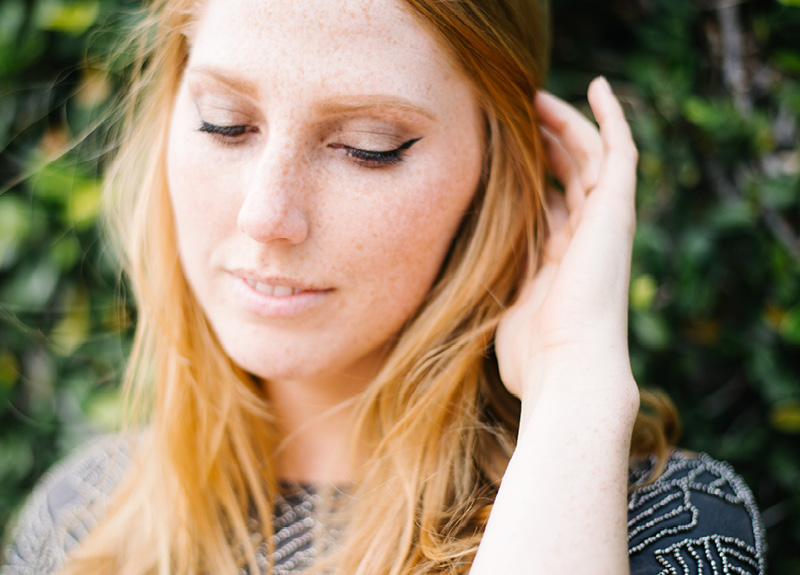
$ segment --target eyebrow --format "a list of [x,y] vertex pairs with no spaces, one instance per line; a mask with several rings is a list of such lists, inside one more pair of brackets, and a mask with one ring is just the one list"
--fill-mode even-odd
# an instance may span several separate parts
[[385,109],[390,108],[402,112],[410,112],[424,116],[432,120],[436,120],[435,115],[431,111],[412,102],[402,97],[390,95],[365,95],[361,96],[352,96],[336,97],[322,102],[318,107],[322,112],[331,114],[340,113],[350,113],[374,109]]
[[199,74],[211,77],[215,81],[254,100],[258,100],[258,89],[253,83],[230,75],[219,69],[211,66],[195,66],[187,69],[187,74]]
[[[432,120],[436,120],[436,116],[429,110],[401,96],[378,94],[370,95],[334,96],[320,103],[317,108],[324,114],[353,113],[375,109],[391,109],[401,112],[418,114]],[[213,66],[196,66],[187,69],[187,73],[205,75],[233,90],[251,98],[257,101],[259,92],[255,84],[243,79],[235,77]]]

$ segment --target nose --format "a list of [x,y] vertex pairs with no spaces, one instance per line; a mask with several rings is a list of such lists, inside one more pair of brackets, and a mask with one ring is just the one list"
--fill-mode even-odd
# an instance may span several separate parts
[[307,183],[302,170],[302,160],[290,153],[282,152],[272,153],[266,151],[256,167],[248,185],[247,193],[238,213],[237,224],[241,231],[259,243],[284,242],[291,244],[299,244],[307,239],[309,232],[309,217],[304,205]]

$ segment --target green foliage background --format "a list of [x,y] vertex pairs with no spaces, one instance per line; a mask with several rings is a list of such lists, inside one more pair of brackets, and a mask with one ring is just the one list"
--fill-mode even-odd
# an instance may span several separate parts
[[[800,3],[796,0],[713,1],[659,0],[556,0],[553,7],[553,62],[549,89],[582,106],[586,86],[594,75],[605,74],[623,101],[640,148],[639,226],[635,247],[630,307],[632,362],[639,383],[664,389],[677,401],[685,425],[681,445],[730,461],[752,486],[768,531],[770,573],[800,573],[800,186]],[[112,429],[119,416],[117,389],[135,315],[133,302],[125,300],[118,265],[105,246],[98,217],[104,129],[93,129],[109,110],[121,83],[125,54],[107,58],[132,21],[133,0],[0,0],[0,493],[0,529],[9,521],[41,473],[96,430]]]

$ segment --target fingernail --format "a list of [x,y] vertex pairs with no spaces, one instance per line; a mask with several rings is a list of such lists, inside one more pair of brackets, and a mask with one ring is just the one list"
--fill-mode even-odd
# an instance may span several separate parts
[[605,76],[599,76],[599,80],[600,84],[605,92],[609,94],[613,94],[613,92],[609,83]]

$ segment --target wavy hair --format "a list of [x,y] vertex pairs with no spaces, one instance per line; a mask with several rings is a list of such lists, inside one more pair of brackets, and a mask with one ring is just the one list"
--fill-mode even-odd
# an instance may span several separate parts
[[[485,114],[488,136],[482,182],[427,298],[402,331],[375,380],[357,400],[351,453],[360,457],[359,473],[343,506],[334,510],[345,528],[338,547],[316,567],[356,575],[466,573],[475,554],[501,478],[515,445],[521,405],[501,383],[492,346],[494,332],[505,309],[513,303],[526,270],[535,269],[545,231],[545,157],[534,106],[534,94],[544,83],[548,53],[546,5],[539,0],[403,0],[412,14],[429,30],[472,84]],[[138,432],[135,461],[100,522],[71,557],[62,575],[85,573],[125,575],[231,573],[244,565],[259,573],[247,520],[255,513],[265,542],[271,542],[274,499],[279,488],[273,461],[278,438],[269,404],[257,380],[234,364],[224,352],[182,274],[164,168],[172,105],[189,52],[188,42],[197,9],[195,0],[154,0],[135,40],[136,64],[123,106],[127,114],[119,135],[120,147],[107,176],[109,226],[121,249],[140,315],[124,388],[130,429]],[[643,409],[633,430],[633,455],[655,454],[662,466],[678,428],[674,410],[666,398],[643,392]]]

